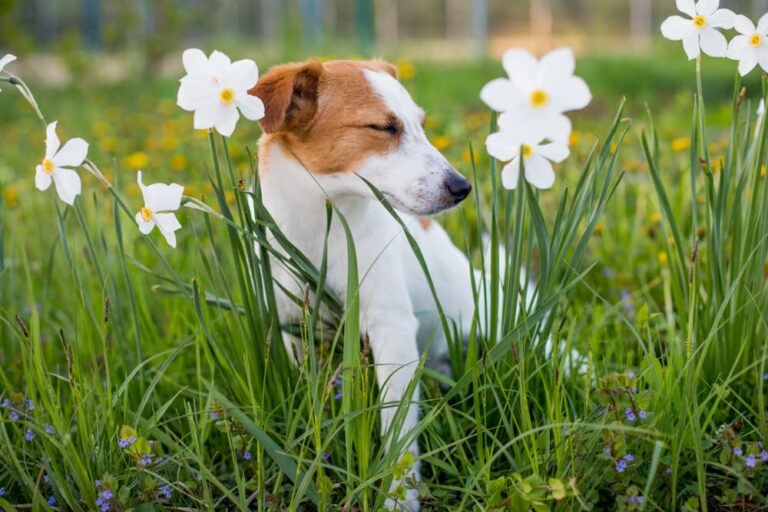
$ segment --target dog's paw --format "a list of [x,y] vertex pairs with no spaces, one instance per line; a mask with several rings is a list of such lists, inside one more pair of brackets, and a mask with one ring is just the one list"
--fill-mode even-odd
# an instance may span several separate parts
[[390,493],[390,497],[386,500],[384,505],[386,509],[391,511],[414,512],[419,512],[420,508],[419,498],[417,489],[399,487],[401,486],[393,481],[393,487]]

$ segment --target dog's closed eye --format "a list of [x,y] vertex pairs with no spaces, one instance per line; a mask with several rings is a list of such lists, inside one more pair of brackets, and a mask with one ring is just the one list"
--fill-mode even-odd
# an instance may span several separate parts
[[363,126],[363,128],[369,129],[377,131],[384,132],[394,135],[400,132],[400,127],[395,123],[387,123],[385,124],[368,124]]

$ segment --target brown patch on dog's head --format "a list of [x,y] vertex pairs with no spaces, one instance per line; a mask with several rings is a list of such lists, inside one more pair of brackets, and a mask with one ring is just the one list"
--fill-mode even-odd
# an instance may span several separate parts
[[307,169],[314,173],[323,174],[354,171],[367,156],[377,154],[381,155],[398,147],[403,131],[402,121],[389,110],[383,101],[373,90],[364,73],[365,69],[397,76],[396,67],[381,60],[368,61],[333,61],[322,63],[314,61],[276,66],[263,76],[249,93],[259,97],[265,104],[265,116],[260,122],[266,135],[261,148],[266,148],[272,142],[280,142],[285,149],[297,157]]

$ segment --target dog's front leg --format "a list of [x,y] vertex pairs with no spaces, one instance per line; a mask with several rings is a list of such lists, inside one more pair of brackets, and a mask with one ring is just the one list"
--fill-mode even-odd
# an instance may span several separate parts
[[[406,289],[394,291],[390,280],[387,286],[380,287],[373,297],[362,297],[363,312],[362,324],[368,337],[374,360],[382,404],[381,415],[381,431],[387,451],[396,445],[397,441],[417,427],[419,391],[418,383],[414,383],[414,391],[407,405],[402,403],[413,380],[419,361],[419,356],[416,339],[418,322],[414,315]],[[404,496],[386,499],[386,507],[391,510],[396,509],[414,512],[419,510],[418,493],[407,481],[393,481],[391,491],[395,491],[401,486],[405,491]],[[419,464],[417,460],[409,471],[407,479],[420,480]],[[395,424],[395,419],[401,404],[406,407],[402,426]],[[407,448],[414,457],[418,456],[418,443],[415,438]],[[397,454],[397,461],[404,455],[404,451]]]

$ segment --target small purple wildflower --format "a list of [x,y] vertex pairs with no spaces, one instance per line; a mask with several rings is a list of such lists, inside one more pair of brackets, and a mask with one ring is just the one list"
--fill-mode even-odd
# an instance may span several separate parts
[[50,435],[54,434],[55,430],[54,429],[51,425],[46,423],[45,425],[44,423],[44,430],[46,434]]
[[627,374],[627,379],[631,380],[634,379],[635,375],[634,374],[632,371],[629,371]]
[[636,499],[636,503],[641,504],[643,503],[643,496],[637,496]]
[[763,462],[768,462],[768,451],[764,450],[760,452],[760,457]]
[[602,271],[603,276],[607,279],[612,280],[615,276],[615,274],[613,270],[609,267],[604,267]]
[[330,453],[326,452],[325,451],[322,455],[322,458],[324,461],[328,461],[330,458]]
[[35,439],[35,433],[29,428],[28,428],[25,433],[25,440],[29,442]]
[[160,494],[166,498],[167,499],[171,499],[172,497],[172,492],[169,486],[169,485],[166,484],[159,489]]
[[616,463],[615,468],[616,472],[621,473],[623,473],[627,468],[627,464],[626,460],[622,459],[621,459]]
[[150,465],[153,463],[153,455],[151,454],[143,454],[141,458],[139,462],[139,463],[142,467]]
[[55,496],[50,496],[47,501],[47,502],[51,507],[56,506],[57,502],[55,498]]
[[755,455],[754,454],[750,454],[745,458],[745,463],[748,468],[753,468],[756,466],[757,460]]
[[631,390],[632,394],[637,394],[638,392],[638,388],[633,386]]
[[220,419],[220,416],[218,412],[216,411],[211,411],[210,414],[210,419],[212,420],[216,420]]
[[25,401],[27,408],[28,411],[33,411],[35,408],[34,404],[32,400],[27,399]]
[[628,421],[633,422],[636,420],[636,416],[632,408],[628,407],[625,411],[625,415],[626,415]]
[[736,448],[733,448],[733,454],[737,456],[741,456],[743,453],[742,449],[738,447],[734,447]]
[[766,373],[765,373],[763,377],[764,377],[764,380],[768,380],[768,372]]
[[9,416],[12,421],[17,421],[19,418],[17,411],[13,410],[12,409]]
[[608,456],[611,456],[612,452],[611,447],[609,446],[605,446],[603,449],[603,453]]
[[634,458],[632,454],[626,454],[624,457],[624,458],[627,462],[631,462],[634,461]]
[[5,408],[11,408],[12,406],[12,405],[9,399],[5,398],[0,405]]
[[50,482],[50,478],[48,474],[46,474],[43,476],[43,480],[45,484],[49,484]]
[[134,444],[137,440],[137,436],[133,436],[124,439],[120,439],[118,444],[121,449],[125,449],[129,447]]
[[7,492],[6,488],[4,487],[0,487],[0,497],[5,496]]
[[[111,510],[111,501],[114,495],[111,489],[105,489],[99,493],[98,498],[97,496],[96,504],[102,512],[106,512]],[[101,482],[97,480],[97,487],[101,487]]]
[[252,453],[248,450],[246,450],[241,453],[241,455],[242,459],[247,460],[251,460],[252,457]]
[[672,468],[668,466],[665,470],[665,474],[671,474],[672,472]]
[[96,484],[97,489],[101,487],[102,485],[102,481],[97,479],[95,482],[95,486]]
[[644,420],[645,419],[647,418],[647,415],[646,411],[642,410],[638,413],[639,418]]

